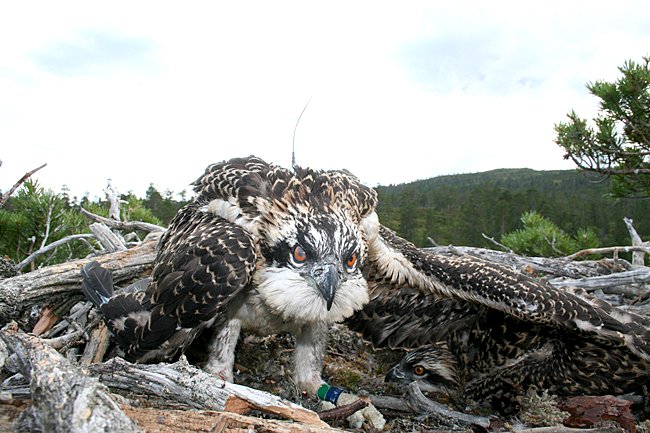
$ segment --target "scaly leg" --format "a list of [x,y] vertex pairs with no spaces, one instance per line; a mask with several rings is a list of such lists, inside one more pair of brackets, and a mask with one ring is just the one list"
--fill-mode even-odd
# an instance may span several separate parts
[[293,379],[300,390],[305,391],[313,398],[316,394],[318,389],[323,383],[321,376],[322,367],[325,355],[326,347],[328,336],[328,329],[326,323],[317,323],[303,326],[301,330],[296,336],[296,343],[293,360],[294,366]]

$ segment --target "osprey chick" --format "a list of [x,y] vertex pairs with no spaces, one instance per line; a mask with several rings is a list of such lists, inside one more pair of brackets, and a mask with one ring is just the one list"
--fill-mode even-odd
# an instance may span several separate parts
[[194,201],[179,211],[161,240],[150,283],[143,290],[114,294],[109,272],[91,264],[84,269],[83,291],[101,310],[116,340],[130,360],[140,362],[169,359],[185,349],[203,329],[212,328],[216,333],[209,346],[208,360],[204,369],[232,381],[235,346],[242,327],[266,335],[290,331],[296,338],[293,378],[300,388],[314,395],[322,384],[321,373],[329,325],[350,316],[368,301],[367,283],[361,272],[367,255],[366,234],[363,227],[365,219],[375,220],[376,193],[346,171],[318,171],[297,168],[294,172],[269,164],[254,156],[210,165],[194,185],[197,195]]
[[[549,384],[557,374],[575,384],[561,386],[568,390],[616,390],[632,382],[647,381],[650,358],[650,327],[634,316],[539,283],[506,268],[467,256],[450,258],[422,251],[380,224],[375,213],[376,193],[346,171],[285,170],[253,156],[210,165],[194,185],[197,195],[194,201],[180,210],[161,239],[151,279],[121,293],[114,294],[109,272],[92,263],[84,268],[83,292],[100,308],[113,335],[130,360],[141,362],[169,359],[185,349],[200,332],[210,327],[214,332],[204,369],[231,380],[236,342],[242,327],[265,335],[288,331],[296,337],[293,377],[300,389],[336,403],[340,390],[323,385],[321,374],[329,325],[347,319],[372,299],[366,310],[349,321],[374,336],[421,343],[434,343],[447,336],[491,342],[478,348],[495,347],[494,357],[484,359],[487,373],[473,389],[497,395],[513,384]],[[466,347],[452,339],[428,352],[430,370],[447,379],[448,389],[465,381],[461,373],[472,363],[457,356]],[[431,299],[448,298],[448,306],[441,308],[417,301],[421,294]],[[393,311],[376,322],[373,309],[378,303]],[[405,300],[400,295],[410,290],[420,295]],[[463,332],[474,327],[480,331],[474,338]],[[617,384],[601,379],[612,375]]]
[[[590,395],[619,394],[641,390],[650,377],[650,320],[595,299],[585,298],[540,282],[502,266],[470,256],[448,257],[419,250],[382,226],[379,234],[389,251],[399,251],[392,261],[406,259],[406,265],[395,266],[399,272],[369,270],[370,302],[346,322],[351,328],[360,331],[376,345],[397,348],[414,348],[386,376],[387,381],[418,382],[423,390],[445,394],[456,400],[470,399],[506,411],[512,410],[518,396],[531,389],[547,390],[556,395]],[[372,253],[369,259],[372,268],[391,269],[385,259],[375,260]],[[393,279],[384,278],[387,273],[395,275]]]

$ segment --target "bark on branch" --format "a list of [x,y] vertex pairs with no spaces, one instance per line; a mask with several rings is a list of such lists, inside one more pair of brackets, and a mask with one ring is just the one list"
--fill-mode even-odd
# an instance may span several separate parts
[[80,209],[81,213],[85,216],[94,221],[104,224],[113,229],[126,230],[140,230],[150,232],[161,232],[167,229],[164,227],[149,223],[136,221],[132,221],[124,222],[100,216],[92,213],[82,208]]
[[444,420],[453,420],[462,424],[477,425],[486,428],[490,426],[490,421],[488,418],[455,411],[446,406],[431,400],[423,395],[416,382],[412,382],[408,387],[406,396],[402,398],[374,395],[370,396],[371,401],[374,406],[378,408],[391,409],[406,412],[412,412],[422,414],[434,415]]
[[111,388],[155,396],[175,403],[182,402],[193,408],[233,412],[243,414],[253,409],[303,423],[322,427],[327,425],[312,411],[268,393],[221,380],[191,365],[184,358],[173,364],[131,364],[119,358],[115,358],[105,363],[88,366],[90,371]]
[[447,255],[453,255],[468,254],[492,262],[501,264],[526,273],[538,273],[550,277],[582,278],[609,274],[629,270],[631,267],[629,263],[621,259],[605,259],[593,261],[575,261],[568,257],[555,258],[537,257],[529,257],[485,248],[446,246],[447,247],[425,248],[425,250],[438,254]]
[[563,279],[555,279],[548,282],[557,287],[580,287],[589,290],[593,290],[616,286],[628,286],[634,284],[640,284],[650,282],[650,268],[643,268],[606,275],[569,280]]
[[55,296],[68,297],[72,294],[81,293],[81,278],[80,271],[83,266],[91,260],[96,260],[105,267],[112,270],[114,282],[119,283],[141,277],[151,270],[160,233],[151,234],[138,246],[128,250],[85,259],[81,259],[43,268],[10,278],[0,280],[0,322],[6,322],[17,319],[27,309],[40,303],[51,302]]
[[106,387],[100,384],[98,380],[88,375],[65,359],[61,355],[38,338],[19,331],[14,324],[6,327],[0,331],[0,337],[17,357],[20,371],[30,382],[32,404],[23,414],[20,419],[21,429],[26,429],[47,432],[60,432],[87,433],[103,431],[138,432],[142,431],[123,413],[118,405],[111,397]]
[[6,194],[0,194],[0,209],[4,205],[6,201],[15,191],[21,185],[30,177],[36,172],[46,166],[46,163],[28,172],[19,179]]
[[40,256],[70,241],[78,239],[85,239],[94,237],[94,234],[74,234],[65,237],[49,244],[31,254],[26,258],[16,265],[16,269],[20,271]]

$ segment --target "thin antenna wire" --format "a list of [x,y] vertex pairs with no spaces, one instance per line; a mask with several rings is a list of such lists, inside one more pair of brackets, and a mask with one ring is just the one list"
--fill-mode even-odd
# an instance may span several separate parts
[[311,100],[311,97],[310,97],[300,114],[295,125],[293,133],[292,146],[292,168],[296,168],[295,151],[295,141],[296,131],[301,118],[308,106]]

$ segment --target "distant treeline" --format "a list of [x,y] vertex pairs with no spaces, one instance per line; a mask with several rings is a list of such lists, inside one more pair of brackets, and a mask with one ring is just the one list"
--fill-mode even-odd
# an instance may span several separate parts
[[[630,238],[622,218],[633,218],[635,227],[644,240],[650,238],[650,199],[614,199],[609,196],[610,181],[590,178],[584,172],[573,170],[538,171],[528,169],[499,169],[480,173],[442,176],[405,184],[376,187],[379,198],[378,214],[381,222],[418,246],[431,246],[428,237],[441,245],[495,247],[481,235],[484,234],[498,241],[505,234],[521,228],[521,215],[529,211],[535,211],[550,220],[567,233],[574,234],[580,229],[592,228],[597,234],[600,246],[629,245]],[[179,208],[188,201],[174,201],[172,192],[160,193],[151,185],[142,204],[166,226]]]
[[381,222],[418,246],[430,246],[429,237],[441,245],[478,246],[495,247],[481,235],[482,233],[499,241],[502,235],[521,228],[521,215],[528,211],[535,211],[552,221],[567,233],[576,233],[578,229],[592,227],[597,234],[600,246],[629,245],[630,238],[622,218],[627,217],[634,219],[634,226],[644,240],[650,238],[650,200],[634,199],[612,199],[608,195],[610,185],[608,180],[597,182],[578,170],[538,171],[527,169],[500,169],[481,173],[444,176],[404,184],[376,187],[379,197],[378,213]]
[[[446,176],[399,185],[377,187],[379,198],[378,214],[381,222],[418,246],[430,246],[429,237],[440,245],[479,246],[495,248],[482,234],[501,242],[503,235],[522,229],[522,215],[531,211],[537,213],[530,221],[549,220],[542,226],[554,225],[564,233],[537,228],[518,236],[518,246],[511,246],[539,255],[555,238],[583,238],[589,241],[575,243],[565,254],[585,243],[589,246],[629,245],[630,241],[623,217],[633,218],[636,229],[644,240],[650,239],[650,200],[608,198],[609,182],[592,182],[579,171],[536,171],[525,169],[503,169],[483,173]],[[79,213],[80,206],[103,217],[108,215],[109,203],[105,200],[91,202],[86,196],[79,202],[72,200],[64,193],[58,194],[41,187],[29,179],[0,209],[0,257],[9,257],[17,263],[44,246],[70,235],[88,232],[88,220]],[[133,221],[143,221],[166,226],[182,206],[188,202],[184,195],[178,201],[170,190],[160,193],[152,184],[142,199],[130,193],[121,196],[121,219]],[[41,256],[29,266],[35,267],[62,262],[90,254],[94,249],[91,242],[67,242],[50,254]],[[587,229],[589,236],[575,237],[580,229]]]

